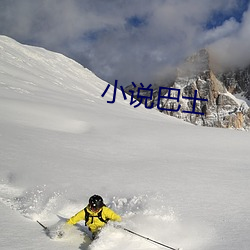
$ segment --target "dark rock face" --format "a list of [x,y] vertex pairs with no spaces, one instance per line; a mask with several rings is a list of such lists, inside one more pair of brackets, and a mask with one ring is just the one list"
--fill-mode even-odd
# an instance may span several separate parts
[[231,70],[217,75],[218,79],[224,83],[228,91],[233,94],[237,94],[239,93],[244,97],[249,100],[250,100],[250,66],[247,67],[243,69],[237,69]]

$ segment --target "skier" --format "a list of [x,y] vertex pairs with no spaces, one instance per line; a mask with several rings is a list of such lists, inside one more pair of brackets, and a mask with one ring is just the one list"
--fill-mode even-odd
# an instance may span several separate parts
[[67,222],[67,224],[71,225],[75,224],[81,220],[85,220],[85,224],[89,229],[92,233],[92,238],[94,239],[97,235],[101,228],[105,226],[105,225],[109,220],[121,222],[121,217],[112,210],[110,208],[106,207],[101,196],[97,195],[94,195],[89,198],[89,203],[86,207],[70,218]]

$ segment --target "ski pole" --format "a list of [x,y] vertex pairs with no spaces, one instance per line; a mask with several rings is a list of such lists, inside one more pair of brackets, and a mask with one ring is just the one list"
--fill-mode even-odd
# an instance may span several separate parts
[[42,224],[42,223],[37,220],[37,223],[43,227],[45,229],[43,230],[48,230],[48,228]]
[[125,228],[121,228],[124,230],[130,233],[145,239],[152,242],[167,248],[173,250],[181,250],[178,248],[174,248],[166,245],[162,243],[156,241],[144,236],[130,230]]

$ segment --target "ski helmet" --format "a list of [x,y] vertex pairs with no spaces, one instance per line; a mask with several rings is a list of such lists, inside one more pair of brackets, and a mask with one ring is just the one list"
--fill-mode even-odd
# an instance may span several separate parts
[[89,204],[90,208],[94,210],[98,210],[103,207],[104,204],[103,201],[102,197],[98,195],[95,195],[91,196],[89,200]]

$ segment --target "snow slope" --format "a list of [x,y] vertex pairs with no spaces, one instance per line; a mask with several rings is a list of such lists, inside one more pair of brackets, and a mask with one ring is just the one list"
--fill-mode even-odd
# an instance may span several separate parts
[[89,196],[96,193],[102,195],[107,205],[113,209],[123,217],[123,226],[138,233],[173,247],[180,247],[186,250],[210,250],[214,249],[227,250],[248,250],[250,246],[250,201],[249,132],[197,127],[152,110],[145,109],[142,105],[136,109],[129,105],[129,100],[125,101],[118,90],[115,104],[106,103],[113,98],[111,87],[103,99],[101,95],[108,84],[80,65],[62,55],[39,48],[22,45],[7,37],[0,36],[0,198],[1,224],[0,249],[79,249],[102,250],[106,249],[137,250],[163,249],[157,245],[109,225],[102,232],[99,239],[90,244],[89,238],[83,235],[85,230],[83,223],[69,229],[63,239],[50,239],[36,222],[38,220],[53,228],[59,220],[58,215],[67,218],[79,211],[87,204]]

